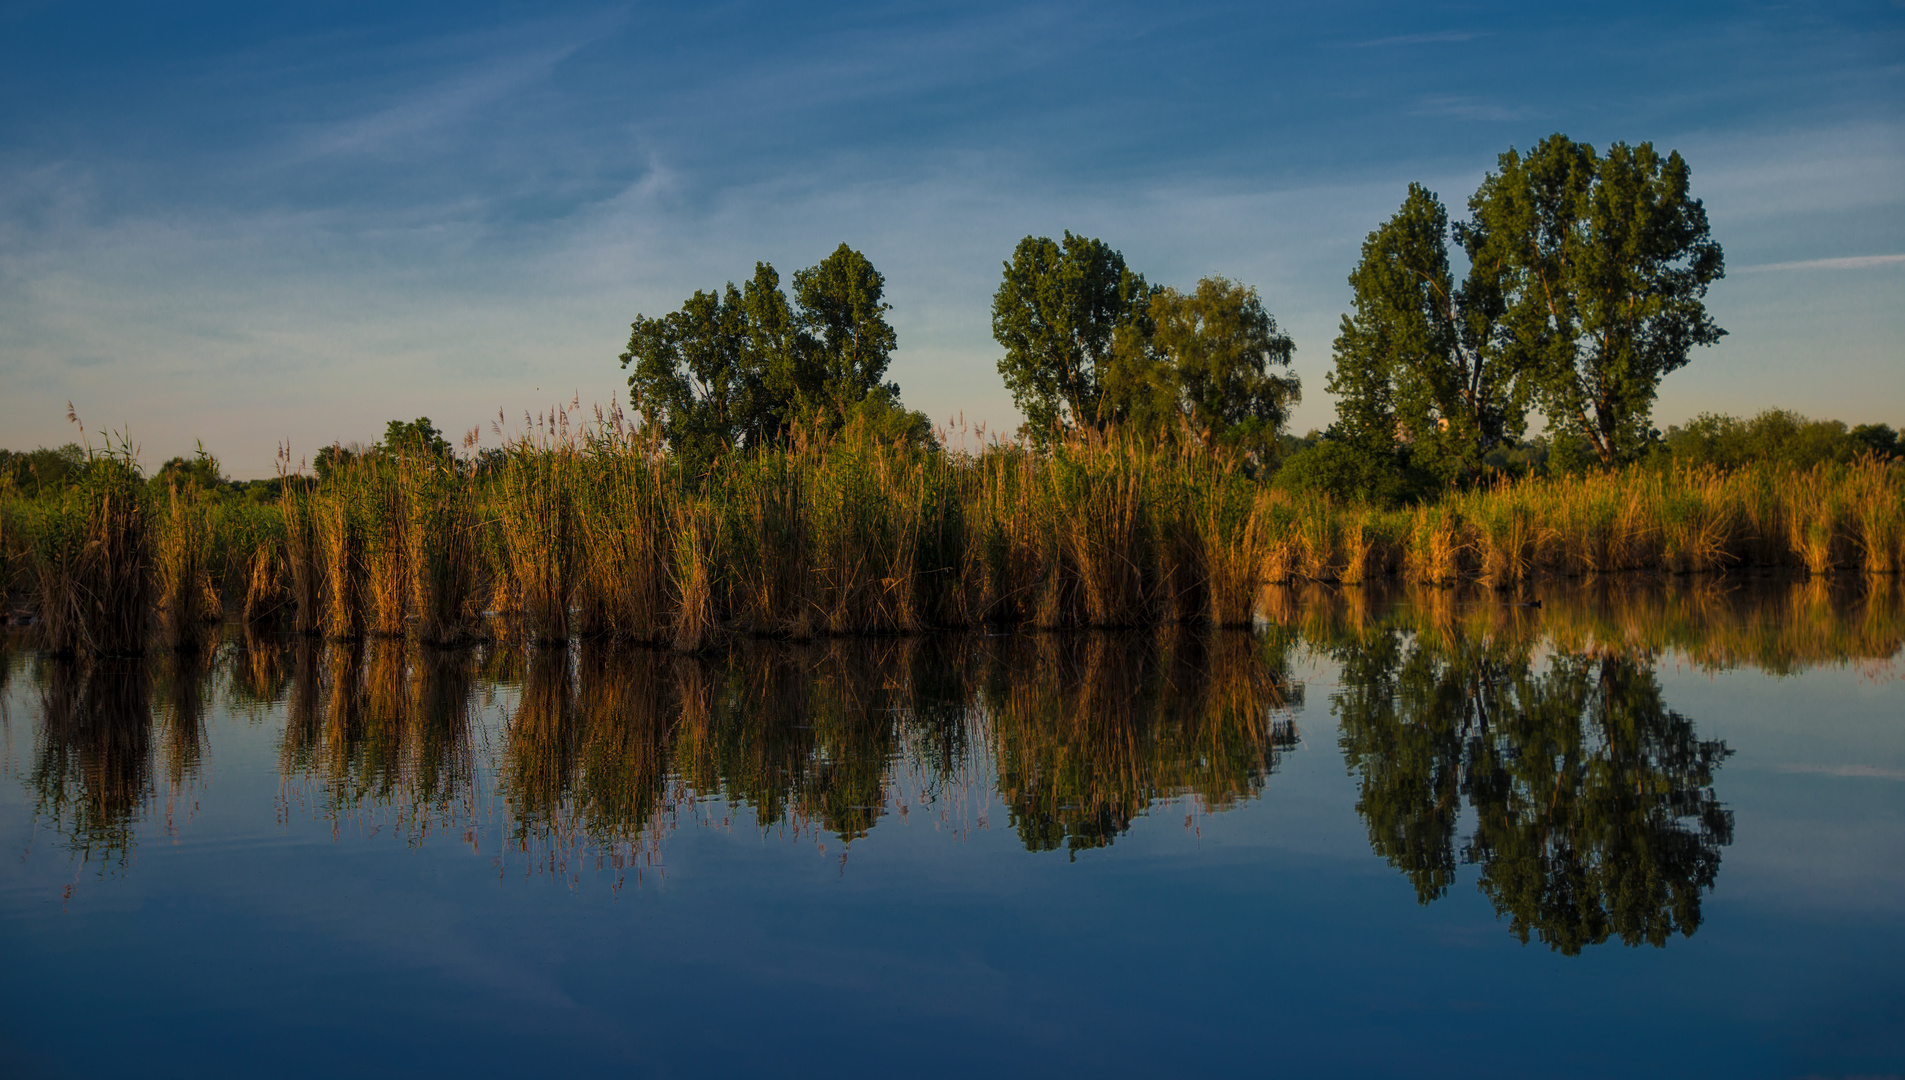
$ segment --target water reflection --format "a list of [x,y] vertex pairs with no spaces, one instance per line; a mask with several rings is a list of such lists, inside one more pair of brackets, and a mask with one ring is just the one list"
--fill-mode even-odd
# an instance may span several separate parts
[[389,824],[419,842],[433,829],[471,821],[474,814],[476,765],[470,720],[474,658],[468,653],[410,649],[390,640],[321,646],[301,640],[294,644],[295,656],[279,762],[286,802],[312,802],[334,818],[369,814],[366,820]]
[[1186,798],[1213,814],[1257,797],[1298,742],[1295,717],[1304,700],[1291,660],[1306,645],[1335,659],[1343,688],[1330,699],[1372,850],[1404,874],[1425,903],[1445,895],[1466,866],[1514,933],[1570,954],[1609,939],[1657,944],[1697,929],[1733,826],[1715,783],[1728,750],[1665,702],[1654,670],[1664,655],[1705,667],[1752,665],[1780,674],[1819,664],[1890,664],[1905,637],[1905,608],[1894,582],[1737,584],[1684,578],[1644,588],[1632,581],[1549,587],[1515,604],[1479,590],[1273,590],[1260,631],[963,635],[790,643],[741,641],[712,659],[589,643],[554,651],[503,644],[443,652],[381,640],[338,646],[235,629],[221,650],[88,667],[42,658],[3,665],[37,700],[32,767],[20,769],[40,816],[83,857],[124,864],[144,812],[162,802],[171,829],[187,823],[220,715],[278,722],[279,810],[417,842],[449,832],[511,867],[567,875],[590,863],[639,875],[660,864],[664,839],[689,823],[737,826],[844,849],[898,818],[954,830],[985,827],[995,799],[1026,850],[1072,855],[1112,844],[1158,804]]
[[[996,788],[1029,850],[1073,850],[1108,845],[1154,802],[1190,795],[1214,813],[1256,794],[1297,737],[1289,712],[1301,695],[1288,673],[1288,636],[1177,632],[1158,635],[957,636],[830,641],[813,644],[746,643],[713,660],[589,643],[572,650],[409,651],[384,643],[330,647],[323,659],[299,648],[288,695],[281,762],[287,793],[336,819],[406,822],[413,831],[458,824],[468,832],[501,816],[509,849],[540,870],[568,874],[580,858],[623,869],[654,865],[662,838],[688,817],[743,809],[762,831],[851,845],[891,814],[935,813],[951,829],[984,825],[985,793]],[[516,680],[505,692],[492,802],[473,783],[471,724],[478,674]]]
[[999,794],[1010,809],[1012,823],[1028,850],[1083,849],[1108,845],[1155,801],[1194,794],[1208,811],[1221,811],[1260,791],[1281,753],[1296,745],[1297,729],[1286,710],[1300,704],[1300,689],[1289,674],[1290,638],[1284,635],[1178,634],[1140,637],[1105,635],[1021,638],[1001,652],[985,684],[984,703],[995,728]]
[[1624,650],[1637,655],[1675,654],[1676,659],[1710,671],[1746,667],[1784,676],[1816,667],[1867,663],[1889,665],[1905,643],[1905,592],[1894,578],[1740,580],[1709,576],[1650,579],[1629,577],[1540,582],[1512,600],[1483,588],[1418,588],[1379,583],[1352,589],[1317,586],[1267,589],[1262,608],[1272,623],[1295,629],[1312,641],[1333,642],[1388,627],[1514,642],[1531,649],[1544,642],[1562,651]]
[[[1479,867],[1479,887],[1524,944],[1531,935],[1569,956],[1616,935],[1628,945],[1664,945],[1673,932],[1690,936],[1701,924],[1701,897],[1713,884],[1734,823],[1714,791],[1715,772],[1729,752],[1720,741],[1699,739],[1691,720],[1665,705],[1651,654],[1616,648],[1574,652],[1550,642],[1539,654],[1516,632],[1477,634],[1468,625],[1431,623],[1416,630],[1393,625],[1341,635],[1327,645],[1342,666],[1342,690],[1332,698],[1346,765],[1359,784],[1357,810],[1368,827],[1371,848],[1407,876],[1424,904],[1444,896],[1462,863]],[[1473,827],[1458,849],[1455,838],[1465,810]]]
[[291,643],[281,636],[259,632],[255,627],[239,627],[239,639],[232,665],[231,696],[233,705],[255,720],[283,697],[291,676],[286,664],[286,654]]
[[31,768],[26,779],[34,798],[36,818],[51,827],[81,859],[123,866],[131,850],[135,824],[151,792],[153,763],[150,671],[137,661],[79,664],[69,659],[49,658],[39,663],[40,717]]
[[168,653],[152,664],[159,764],[164,784],[164,821],[167,832],[176,832],[182,818],[189,818],[196,808],[193,792],[209,750],[207,715],[210,702],[216,692],[217,663],[213,650]]

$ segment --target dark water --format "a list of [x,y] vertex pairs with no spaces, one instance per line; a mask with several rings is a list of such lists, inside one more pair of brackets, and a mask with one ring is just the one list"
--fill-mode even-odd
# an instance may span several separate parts
[[1896,584],[1623,584],[1547,591],[1533,608],[1481,594],[1333,591],[1277,594],[1256,632],[965,636],[742,646],[709,660],[592,646],[435,652],[230,635],[216,654],[82,670],[8,646],[0,805],[0,1076],[543,1075],[566,1069],[661,1075],[1068,1075],[1853,1076],[1905,1071],[1905,607]]

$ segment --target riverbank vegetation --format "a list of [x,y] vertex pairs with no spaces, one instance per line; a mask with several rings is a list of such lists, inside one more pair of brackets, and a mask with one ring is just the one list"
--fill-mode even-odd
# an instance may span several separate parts
[[1756,570],[1894,576],[1905,561],[1905,462],[1873,454],[1809,466],[1648,463],[1578,475],[1510,477],[1393,509],[1280,486],[1277,475],[1195,441],[1155,443],[1123,431],[1073,433],[1044,447],[994,442],[971,452],[880,439],[863,419],[831,433],[798,431],[785,445],[726,455],[695,474],[653,434],[609,410],[585,423],[559,408],[480,459],[386,442],[331,465],[326,480],[288,475],[275,505],[177,480],[149,484],[126,455],[93,454],[70,484],[0,501],[15,605],[34,614],[49,648],[110,656],[155,643],[188,652],[201,643],[205,623],[226,616],[287,619],[295,629],[337,640],[406,636],[441,645],[502,633],[543,641],[609,636],[693,652],[730,633],[799,638],[1001,625],[1047,628],[1250,623],[1266,586],[1305,580],[1356,585],[1394,578],[1446,586],[1471,581],[1514,592],[1541,578]]
[[[633,411],[552,408],[479,451],[479,430],[458,449],[426,419],[392,422],[378,444],[324,447],[307,473],[284,452],[278,479],[231,485],[204,449],[145,476],[127,443],[0,455],[0,574],[12,609],[30,613],[50,650],[105,655],[203,648],[205,625],[229,613],[340,641],[404,637],[439,646],[499,635],[545,642],[607,637],[696,652],[731,634],[803,638],[1002,625],[1046,628],[1250,623],[1268,586],[1305,580],[1357,586],[1389,578],[1521,592],[1536,578],[1761,570],[1893,576],[1905,561],[1905,471],[1897,432],[1881,424],[1850,428],[1774,410],[1748,421],[1707,415],[1660,435],[1650,418],[1659,381],[1723,335],[1702,304],[1724,264],[1680,155],[1616,143],[1604,152],[1558,135],[1501,158],[1454,223],[1434,192],[1413,184],[1399,212],[1367,237],[1332,358],[1338,422],[1300,441],[1283,431],[1302,386],[1289,368],[1296,348],[1251,287],[1213,275],[1184,290],[1149,282],[1099,239],[1025,237],[1005,264],[991,313],[1000,375],[1028,422],[1012,439],[933,428],[885,377],[896,342],[880,272],[847,244],[790,279],[761,262],[744,286],[696,292],[677,312],[635,318],[622,360]],[[1548,433],[1523,438],[1537,409]]]

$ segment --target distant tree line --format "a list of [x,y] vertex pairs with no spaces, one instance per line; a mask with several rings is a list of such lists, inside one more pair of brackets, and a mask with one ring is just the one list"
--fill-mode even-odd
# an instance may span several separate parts
[[[1707,414],[1662,434],[1651,425],[1660,380],[1725,334],[1703,307],[1707,287],[1724,276],[1724,260],[1680,154],[1616,142],[1604,152],[1555,134],[1524,155],[1510,148],[1467,201],[1468,217],[1454,221],[1436,193],[1412,183],[1397,213],[1368,235],[1350,279],[1353,309],[1342,317],[1325,386],[1338,400],[1334,424],[1299,438],[1284,430],[1303,389],[1291,366],[1296,346],[1251,286],[1213,275],[1184,290],[1151,283],[1105,241],[1064,232],[1060,239],[1027,235],[1007,259],[992,305],[992,334],[1004,352],[996,367],[1026,421],[1020,433],[1038,446],[1075,432],[1122,429],[1158,442],[1184,441],[1234,456],[1250,471],[1286,487],[1387,505],[1418,501],[1495,476],[1608,467],[1637,462],[1804,464],[1902,452],[1891,427],[1810,420],[1779,409],[1749,420]],[[774,266],[760,261],[744,285],[696,292],[675,312],[635,318],[621,359],[636,414],[695,472],[726,453],[858,423],[883,440],[928,447],[935,439],[926,415],[906,408],[887,371],[897,343],[880,271],[844,242],[818,264],[795,272],[786,291]],[[455,456],[429,418],[392,422],[378,444],[324,447],[313,464],[321,481],[341,463],[366,455]],[[25,493],[64,483],[83,464],[80,447],[0,453],[0,482]],[[204,452],[164,464],[153,482],[228,485]],[[1529,418],[1539,412],[1547,430],[1529,439]],[[469,463],[481,473],[496,450]]]
[[[1413,183],[1397,213],[1368,235],[1350,279],[1354,309],[1343,316],[1325,386],[1337,399],[1336,422],[1300,439],[1284,431],[1302,388],[1290,365],[1296,348],[1251,286],[1211,276],[1185,291],[1152,283],[1105,241],[1065,232],[1060,239],[1027,235],[1014,249],[993,299],[992,332],[1004,352],[997,366],[1034,442],[1113,427],[1234,453],[1251,469],[1287,487],[1394,506],[1497,475],[1601,468],[1645,461],[1826,460],[1866,450],[1894,455],[1897,440],[1883,424],[1840,433],[1787,413],[1746,422],[1707,416],[1664,436],[1651,425],[1660,380],[1725,335],[1703,305],[1708,286],[1724,276],[1724,259],[1680,154],[1617,142],[1603,152],[1557,133],[1527,152],[1504,152],[1454,221],[1436,193]],[[676,314],[636,320],[624,357],[635,407],[681,455],[698,460],[783,437],[796,422],[831,424],[873,406],[919,440],[930,438],[924,416],[903,410],[897,384],[882,381],[897,336],[884,319],[883,277],[845,244],[819,266],[796,273],[791,304],[765,262],[745,288],[696,293]],[[1528,439],[1530,415],[1539,412],[1547,431]]]

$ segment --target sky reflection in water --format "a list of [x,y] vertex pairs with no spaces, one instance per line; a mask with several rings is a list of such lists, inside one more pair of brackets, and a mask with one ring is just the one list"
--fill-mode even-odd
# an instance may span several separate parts
[[0,1073],[105,1076],[143,1065],[184,1072],[514,1072],[614,1065],[645,1073],[1066,1071],[1134,1075],[1216,1067],[1334,1073],[1844,1075],[1904,1068],[1905,702],[1895,665],[1905,621],[1897,585],[1624,583],[1553,590],[1530,608],[1478,593],[1315,590],[1272,595],[1259,632],[965,636],[740,646],[709,660],[599,646],[430,653],[383,641],[351,646],[235,634],[218,653],[80,670],[13,647],[5,666],[7,773],[0,795],[0,941],[7,949]]

